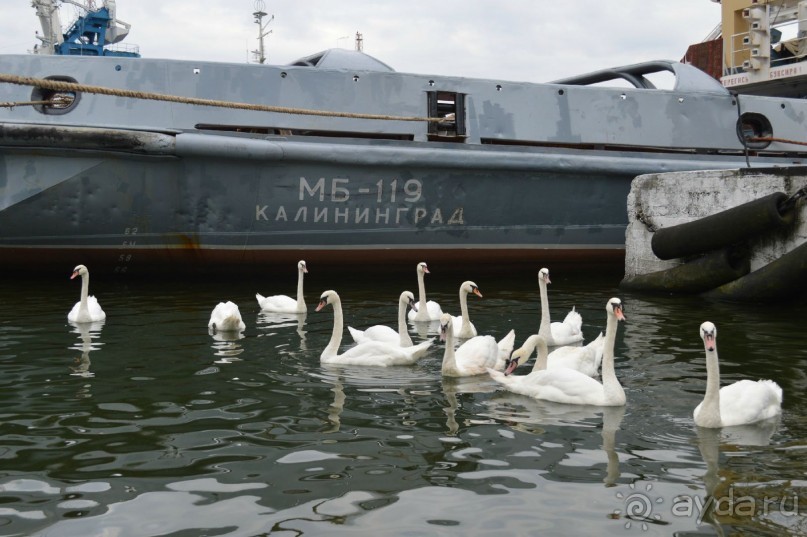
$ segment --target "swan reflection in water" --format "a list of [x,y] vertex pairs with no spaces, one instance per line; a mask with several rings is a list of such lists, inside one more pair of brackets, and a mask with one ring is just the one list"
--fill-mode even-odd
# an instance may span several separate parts
[[548,426],[595,427],[601,417],[602,448],[606,456],[606,471],[603,481],[606,487],[615,486],[621,474],[618,453],[616,449],[616,434],[619,430],[625,414],[625,406],[602,407],[582,405],[569,405],[540,400],[504,391],[500,391],[496,396],[487,402],[488,410],[484,415],[509,424],[514,429],[534,434],[543,434]]
[[89,357],[89,353],[100,349],[103,344],[99,341],[93,342],[93,339],[99,339],[101,331],[106,321],[99,321],[79,323],[68,322],[72,329],[71,332],[77,334],[80,341],[71,346],[70,348],[81,352],[81,356],[74,359],[74,365],[70,365],[71,375],[82,377],[94,377],[94,373],[90,371],[91,362]]
[[214,341],[211,347],[214,351],[214,355],[218,357],[213,363],[224,364],[231,363],[235,361],[240,361],[239,355],[244,352],[244,347],[237,341],[245,337],[243,332],[229,331],[218,331],[210,334]]
[[[724,451],[748,450],[748,448],[769,446],[772,435],[779,427],[780,416],[749,425],[716,428],[696,427],[698,449],[707,469],[703,477],[705,496],[695,507],[698,511],[699,519],[713,527],[719,536],[724,534],[720,517],[734,518],[744,512],[756,519],[763,519],[766,530],[776,527],[776,523],[765,516],[780,510],[785,515],[787,511],[798,507],[797,493],[786,494],[785,490],[793,490],[786,487],[775,487],[773,495],[769,497],[764,486],[758,489],[762,492],[753,492],[758,488],[746,479],[738,479],[738,475],[731,471],[720,472],[719,461],[722,445]],[[693,500],[691,495],[676,498],[678,512],[686,511]],[[748,489],[748,493],[733,489],[738,482]],[[781,534],[788,533],[784,527]]]
[[[311,375],[330,387],[333,397],[332,402],[327,409],[327,424],[322,433],[335,433],[340,431],[342,414],[346,404],[360,406],[365,404],[361,399],[367,396],[376,397],[385,397],[385,394],[392,394],[390,398],[400,402],[400,395],[405,403],[412,397],[433,397],[438,391],[434,386],[424,385],[424,381],[428,381],[419,370],[406,367],[373,367],[329,365],[322,365],[321,370]],[[402,418],[401,425],[409,426],[415,423],[407,412],[402,412],[398,415]],[[350,401],[347,401],[345,390],[346,385],[353,389]]]
[[[491,393],[498,390],[498,384],[487,375],[478,375],[466,377],[442,377],[442,389],[447,405],[443,409],[446,416],[447,433],[451,436],[455,436],[458,434],[460,425],[456,419],[456,415],[459,405],[457,394],[470,393]],[[471,425],[470,422],[463,425]]]
[[290,327],[295,327],[300,340],[299,351],[307,351],[306,336],[308,332],[304,329],[306,322],[307,316],[306,312],[296,314],[288,313],[279,313],[262,311],[258,314],[257,321],[257,327],[260,331],[258,337],[272,336],[281,333],[285,334],[286,329]]

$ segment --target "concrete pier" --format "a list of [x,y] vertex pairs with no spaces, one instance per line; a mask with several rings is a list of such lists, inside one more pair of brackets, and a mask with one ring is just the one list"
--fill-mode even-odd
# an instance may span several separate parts
[[[627,203],[629,222],[626,233],[625,279],[672,268],[685,263],[688,259],[661,260],[656,257],[651,248],[652,235],[656,230],[698,220],[777,192],[791,196],[807,185],[807,167],[786,167],[788,168],[740,169],[712,171],[677,172],[641,175],[633,180]],[[765,234],[748,240],[751,272],[756,271],[807,241],[807,203],[803,200],[797,203],[794,224],[786,229]]]

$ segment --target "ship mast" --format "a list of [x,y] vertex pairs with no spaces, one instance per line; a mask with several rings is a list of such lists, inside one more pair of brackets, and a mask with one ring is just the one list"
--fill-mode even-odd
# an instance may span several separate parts
[[259,49],[253,52],[256,56],[257,62],[263,64],[266,62],[264,38],[270,34],[273,30],[266,31],[266,27],[271,23],[274,18],[272,14],[268,21],[264,24],[262,19],[268,15],[264,10],[265,8],[265,4],[263,0],[256,0],[254,6],[255,10],[253,14],[255,18],[255,22],[258,26],[258,35]]

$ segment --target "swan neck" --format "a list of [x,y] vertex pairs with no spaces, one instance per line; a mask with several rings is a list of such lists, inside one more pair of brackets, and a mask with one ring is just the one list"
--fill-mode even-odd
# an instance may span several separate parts
[[609,313],[607,317],[607,321],[604,345],[603,349],[602,370],[601,377],[604,390],[608,393],[610,387],[619,387],[620,385],[615,372],[615,364],[614,349],[618,324],[618,320],[613,313]]
[[460,309],[461,309],[462,326],[461,328],[463,332],[470,329],[470,320],[469,318],[467,300],[468,294],[466,290],[461,288],[459,292]]
[[304,278],[304,273],[302,269],[298,270],[297,295],[297,305],[299,310],[305,309],[304,297],[303,290],[304,286],[303,284]]
[[408,329],[406,317],[407,308],[408,304],[403,301],[399,301],[398,318],[398,332],[400,340],[400,346],[405,347],[412,346],[412,341],[408,333]]
[[548,368],[548,347],[544,344],[535,344],[534,342],[530,342],[533,346],[536,351],[536,359],[532,371],[536,371],[545,370]]
[[453,326],[452,329],[447,329],[445,339],[445,348],[442,366],[442,372],[445,374],[451,374],[457,370],[454,346]]
[[705,350],[706,354],[707,384],[702,406],[701,412],[707,415],[720,415],[720,375],[717,348],[715,347],[713,351]]
[[546,283],[539,277],[539,283],[541,306],[541,319],[539,327],[539,334],[548,339],[551,335],[550,329],[551,325],[548,301]]
[[331,339],[322,354],[324,356],[334,356],[338,354],[338,350],[341,342],[343,331],[343,314],[340,301],[334,301],[332,305],[334,313],[334,324]]
[[89,274],[87,273],[81,274],[82,282],[80,300],[81,308],[86,309],[88,308],[88,298],[89,278]]
[[424,279],[425,275],[422,271],[418,270],[418,283],[419,303],[419,307],[418,311],[426,311],[426,305],[427,301],[426,299],[425,284]]

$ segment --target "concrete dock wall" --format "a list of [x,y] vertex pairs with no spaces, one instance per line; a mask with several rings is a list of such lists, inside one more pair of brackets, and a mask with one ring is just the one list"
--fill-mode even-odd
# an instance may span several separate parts
[[[625,279],[671,268],[688,261],[684,259],[661,260],[656,257],[651,248],[651,239],[655,230],[694,221],[760,198],[776,192],[782,192],[788,196],[807,186],[807,167],[778,168],[683,172],[641,175],[633,180],[627,203],[629,222],[626,233]],[[773,232],[748,240],[751,251],[750,265],[753,272],[807,241],[807,202],[803,200],[796,205],[796,217],[793,226],[785,230]]]

